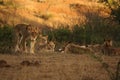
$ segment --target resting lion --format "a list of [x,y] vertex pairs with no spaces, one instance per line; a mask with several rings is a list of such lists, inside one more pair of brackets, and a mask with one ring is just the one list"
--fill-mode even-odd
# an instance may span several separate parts
[[48,41],[48,36],[39,35],[39,38],[35,46],[36,50],[39,51],[41,50],[42,52],[42,50],[47,51],[53,51],[54,53],[55,43],[52,41]]

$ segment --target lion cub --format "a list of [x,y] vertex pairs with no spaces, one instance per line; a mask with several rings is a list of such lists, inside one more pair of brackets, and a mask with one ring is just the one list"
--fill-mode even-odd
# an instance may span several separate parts
[[28,53],[27,46],[28,40],[30,43],[30,48],[29,52],[32,53],[34,53],[34,48],[36,41],[37,38],[39,33],[39,28],[35,26],[33,26],[29,24],[18,24],[14,27],[15,35],[15,41],[16,43],[15,48],[15,52],[18,51],[22,51],[26,53],[27,51]]

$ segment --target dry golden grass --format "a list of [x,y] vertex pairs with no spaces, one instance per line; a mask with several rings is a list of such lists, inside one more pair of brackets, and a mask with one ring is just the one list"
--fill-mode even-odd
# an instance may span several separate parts
[[[106,8],[101,4],[94,2],[92,2],[88,0],[55,0],[57,1],[52,0],[48,0],[44,3],[37,2],[34,0],[12,0],[14,4],[9,5],[5,6],[0,5],[0,18],[10,24],[27,23],[29,23],[37,25],[43,24],[47,25],[51,27],[57,27],[61,24],[63,25],[67,25],[72,26],[76,24],[81,24],[85,23],[86,19],[87,19],[86,14],[90,14],[88,12],[90,11],[92,13],[96,13],[97,16],[106,17],[110,16],[109,15],[110,10]],[[47,16],[48,14],[52,16],[49,17],[49,19],[45,20],[42,18],[37,16],[41,16],[41,14]],[[72,4],[74,5],[77,4],[79,5],[74,8],[70,8],[70,6]],[[7,17],[1,17],[5,15]]]
[[[0,68],[0,79],[3,80],[110,80],[109,75],[106,70],[102,67],[102,64],[88,55],[86,54],[79,55],[75,54],[67,54],[61,53],[63,54],[55,53],[50,53],[42,52],[42,53],[34,55],[23,54],[19,55],[4,55],[0,54],[0,59],[2,60],[6,60],[9,65],[11,65],[11,67]],[[116,63],[119,59],[119,57],[115,56],[113,57],[103,56],[103,61],[109,63],[110,67],[108,68],[112,68],[113,73],[116,69]],[[37,61],[41,63],[37,66],[24,66],[20,64],[23,61],[28,61],[33,62]]]

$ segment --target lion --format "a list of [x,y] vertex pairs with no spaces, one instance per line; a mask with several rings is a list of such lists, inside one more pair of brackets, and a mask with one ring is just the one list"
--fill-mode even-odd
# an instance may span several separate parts
[[47,45],[47,50],[53,51],[54,53],[55,49],[55,43],[53,41],[49,41]]
[[29,52],[33,54],[34,54],[34,48],[36,41],[37,38],[39,33],[39,28],[37,26],[33,26],[29,24],[18,24],[14,27],[15,37],[15,44],[16,42],[15,47],[15,52],[20,51],[22,51],[26,53],[28,52],[27,46],[28,40],[30,43],[29,49],[30,48]]
[[54,52],[55,45],[53,41],[48,41],[48,36],[47,35],[45,36],[41,35],[40,34],[39,39],[36,44],[35,47],[36,45],[36,50],[39,51],[39,50],[52,51]]
[[86,53],[91,51],[86,47],[84,46],[85,47],[72,43],[68,43],[70,44],[66,45],[64,52],[67,53],[80,54]]
[[104,40],[103,46],[104,45],[106,47],[112,47],[113,45],[113,41],[109,39],[108,40]]
[[112,55],[120,55],[120,48],[111,48],[111,51]]
[[47,38],[48,36],[39,35],[39,37],[36,44],[35,43],[35,48],[37,52],[40,50],[46,49],[48,41]]
[[103,46],[102,45],[103,49],[102,49],[104,54],[113,55],[120,55],[120,48],[119,47],[117,48],[113,46],[113,44],[112,40],[105,40]]
[[54,44],[54,51],[57,52],[64,53],[65,48],[68,44],[68,42],[63,42],[63,43],[55,41],[53,42]]

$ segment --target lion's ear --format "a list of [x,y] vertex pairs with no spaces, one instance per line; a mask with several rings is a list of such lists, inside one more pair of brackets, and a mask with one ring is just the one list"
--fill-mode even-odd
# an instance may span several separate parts
[[32,24],[27,24],[27,27],[30,27],[31,25]]
[[26,30],[29,30],[29,27],[32,25],[28,24],[26,26]]

